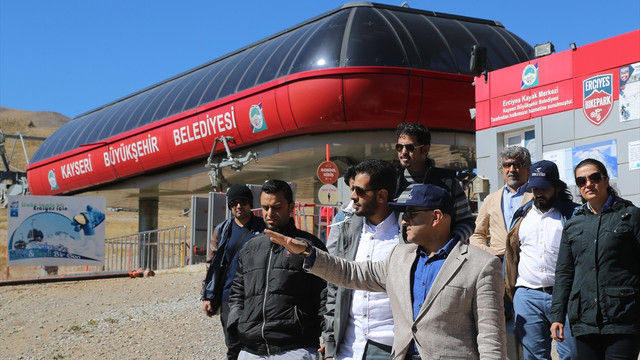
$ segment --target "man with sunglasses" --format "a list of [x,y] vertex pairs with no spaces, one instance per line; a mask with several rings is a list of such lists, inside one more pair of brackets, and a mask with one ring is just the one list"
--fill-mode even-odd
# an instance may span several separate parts
[[400,201],[406,200],[410,193],[413,186],[417,184],[433,184],[448,190],[455,203],[453,218],[454,223],[453,234],[463,241],[467,241],[472,234],[475,227],[474,218],[469,205],[468,199],[460,183],[457,179],[455,171],[436,167],[433,162],[428,156],[430,149],[431,135],[428,129],[419,123],[402,123],[397,126],[396,134],[397,138],[396,148],[401,166],[397,174],[397,185],[396,198]]
[[[510,226],[513,215],[517,209],[532,199],[532,192],[526,192],[527,184],[531,162],[530,152],[527,148],[520,146],[511,146],[504,149],[500,154],[500,161],[499,168],[501,169],[505,185],[485,198],[480,208],[476,219],[474,232],[469,241],[471,245],[478,246],[503,260],[505,249],[507,233]],[[505,300],[505,314],[507,322],[507,341],[508,359],[520,359],[521,348],[513,332],[513,307],[510,301]]]
[[[353,203],[355,214],[340,227],[336,242],[332,247],[331,253],[342,258],[359,261],[370,260],[384,260],[399,242],[399,229],[397,217],[388,206],[388,202],[395,193],[395,168],[388,162],[381,160],[365,160],[354,167],[354,177],[350,182],[350,199]],[[323,333],[326,359],[389,359],[394,336],[393,321],[389,299],[386,293],[360,290],[354,291],[328,283],[327,300],[325,316],[325,329]]]
[[[543,160],[531,165],[527,190],[533,192],[533,199],[515,211],[507,239],[504,262],[505,266],[505,284],[507,296],[512,300],[515,314],[515,333],[522,345],[524,360],[543,359],[551,359],[550,311],[553,289],[555,282],[555,272],[562,232],[565,222],[572,217],[574,209],[580,205],[574,203],[566,184],[560,179],[557,165],[551,161]],[[555,345],[560,359],[576,359],[576,344],[569,330],[564,332],[564,341]]]
[[[224,283],[216,284],[216,286],[223,286],[220,307],[220,317],[225,337],[225,341],[227,348],[227,359],[237,359],[242,345],[236,336],[227,330],[229,310],[229,299],[231,285],[235,276],[238,259],[238,254],[241,247],[253,236],[262,233],[265,228],[263,219],[252,214],[251,208],[253,203],[253,195],[249,187],[243,184],[236,184],[227,189],[227,197],[228,207],[233,216],[218,224],[213,233],[209,246],[207,261],[212,271],[222,271],[220,278],[224,279]],[[210,317],[217,313],[218,309],[212,308],[211,294],[206,294],[203,290],[202,306],[203,311]],[[211,279],[215,274],[211,273],[207,278]]]
[[391,356],[395,360],[413,360],[442,358],[463,359],[504,359],[506,355],[505,345],[505,321],[503,313],[503,302],[504,286],[499,258],[456,238],[451,231],[452,216],[455,212],[453,200],[446,190],[430,184],[414,186],[406,201],[389,203],[391,210],[404,212],[402,222],[407,228],[407,238],[410,244],[398,244],[385,260],[350,261],[327,253],[304,242],[266,230],[272,241],[284,246],[292,252],[306,256],[305,265],[309,272],[340,286],[370,291],[385,291],[389,296],[394,322],[393,350]]

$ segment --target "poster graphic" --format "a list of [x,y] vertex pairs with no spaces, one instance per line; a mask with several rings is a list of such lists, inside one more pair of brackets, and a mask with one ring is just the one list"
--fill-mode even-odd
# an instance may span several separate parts
[[613,78],[612,74],[605,74],[594,76],[583,81],[583,112],[589,122],[597,126],[601,125],[607,118],[611,112],[613,107]]
[[621,122],[636,120],[640,119],[640,62],[626,66],[620,67],[619,102],[619,118]]
[[8,266],[39,266],[100,265],[104,263],[105,241],[105,215],[106,203],[104,197],[69,197],[47,196],[10,196],[8,200],[9,206],[8,233]]
[[617,142],[614,138],[614,140],[605,141],[581,146],[573,148],[572,154],[573,160],[573,168],[581,161],[587,158],[592,158],[598,160],[604,164],[606,168],[610,179],[614,179],[618,177],[617,156]]

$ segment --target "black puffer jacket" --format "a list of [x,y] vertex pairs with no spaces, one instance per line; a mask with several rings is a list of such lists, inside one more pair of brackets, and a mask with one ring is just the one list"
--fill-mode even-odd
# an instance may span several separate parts
[[[244,350],[254,354],[264,356],[276,354],[293,349],[310,347],[319,348],[319,339],[323,325],[323,312],[326,299],[326,282],[318,277],[307,273],[303,269],[304,258],[300,255],[292,254],[283,247],[271,242],[268,235],[262,234],[251,239],[240,251],[236,276],[231,288],[229,321],[229,331],[236,331]],[[283,234],[301,240],[309,241],[316,247],[326,251],[325,245],[313,235],[295,228],[292,218],[288,226],[278,231]]]
[[566,224],[563,232],[556,269],[556,277],[552,300],[551,317],[552,322],[563,322],[567,314],[573,335],[578,336],[590,334],[640,334],[640,210],[630,202],[617,197],[610,197],[601,213],[593,214],[585,205],[578,209],[574,215]]

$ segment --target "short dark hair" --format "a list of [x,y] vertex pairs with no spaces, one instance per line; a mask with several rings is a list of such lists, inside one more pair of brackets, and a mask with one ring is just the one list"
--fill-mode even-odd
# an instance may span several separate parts
[[532,165],[530,152],[527,148],[520,146],[510,146],[504,149],[500,154],[499,164],[499,168],[502,169],[502,163],[504,159],[513,159],[517,160],[522,161],[524,166],[530,167]]
[[371,188],[374,190],[386,189],[388,192],[388,201],[392,201],[395,196],[397,183],[396,170],[391,163],[383,160],[375,159],[365,160],[355,166],[355,173],[358,174],[363,173],[369,175]]
[[424,126],[420,124],[416,123],[401,123],[397,125],[396,134],[396,139],[404,135],[407,136],[414,136],[417,138],[419,145],[431,145],[431,135],[428,129]]
[[[607,169],[605,165],[600,161],[592,158],[588,158],[579,162],[574,169],[574,179],[578,168],[588,165],[592,165],[596,167],[603,177],[609,178]],[[609,185],[607,189],[609,195],[618,196],[617,192]],[[583,197],[582,200],[584,204],[586,201]]]
[[289,205],[293,203],[293,193],[291,188],[288,183],[282,180],[273,179],[271,180],[266,180],[261,189],[261,193],[271,194],[275,194],[279,192],[283,192],[283,194]]
[[343,180],[346,185],[349,186],[349,180],[354,179],[356,174],[355,167],[356,166],[350,165],[345,171],[343,175]]

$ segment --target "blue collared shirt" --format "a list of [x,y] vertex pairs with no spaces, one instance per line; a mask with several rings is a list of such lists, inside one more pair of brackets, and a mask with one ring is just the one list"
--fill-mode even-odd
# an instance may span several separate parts
[[[438,250],[431,258],[421,246],[417,249],[418,256],[413,266],[411,278],[412,295],[413,315],[415,321],[423,305],[428,293],[434,282],[447,257],[458,242],[458,238],[453,237],[444,247]],[[414,342],[412,340],[410,354],[419,354]]]
[[516,192],[512,192],[508,186],[504,187],[502,198],[502,209],[506,227],[507,231],[510,230],[510,227],[514,213],[519,208],[527,186],[527,182],[518,188]]

